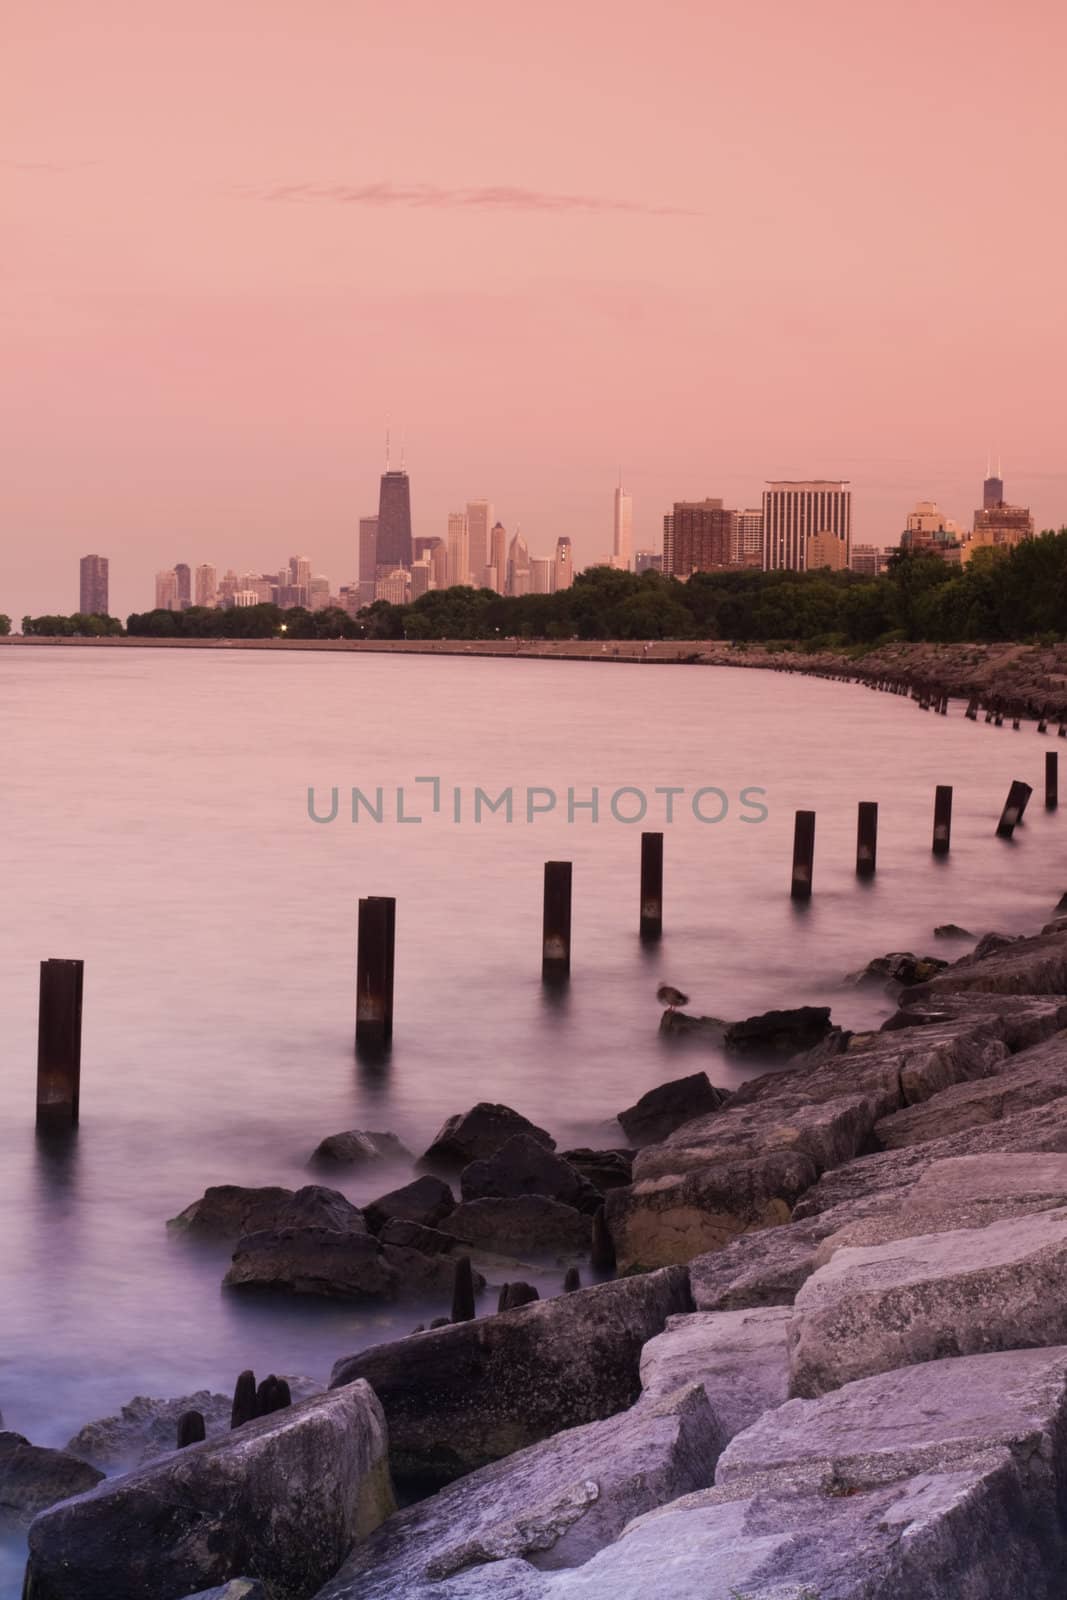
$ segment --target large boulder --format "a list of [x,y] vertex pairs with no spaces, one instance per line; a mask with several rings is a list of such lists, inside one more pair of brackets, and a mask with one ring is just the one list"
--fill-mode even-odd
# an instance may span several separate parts
[[980,941],[976,950],[913,991],[916,996],[928,999],[947,994],[973,991],[1009,995],[1067,995],[1067,930],[1030,938],[1016,939],[990,951],[986,940]]
[[529,1194],[510,1198],[490,1198],[465,1201],[440,1223],[441,1232],[480,1250],[509,1255],[526,1256],[587,1254],[591,1248],[592,1220],[589,1214],[540,1194]]
[[336,1571],[354,1544],[369,1534],[395,1509],[387,1466],[386,1430],[381,1408],[367,1384],[356,1384],[251,1422],[222,1439],[191,1446],[134,1473],[106,1483],[37,1517],[30,1530],[27,1593],[34,1600],[165,1600],[226,1583],[234,1574],[254,1572],[274,1600],[306,1600]]
[[427,1166],[457,1171],[474,1161],[486,1159],[496,1154],[507,1141],[517,1135],[524,1135],[535,1140],[549,1150],[555,1150],[555,1142],[549,1134],[507,1106],[481,1101],[467,1112],[449,1117],[421,1158]]
[[718,1110],[728,1099],[727,1093],[712,1085],[705,1071],[655,1086],[639,1098],[635,1104],[618,1113],[618,1120],[628,1138],[637,1146],[662,1140],[683,1124],[697,1117]]
[[[566,1430],[466,1476],[434,1496],[394,1516],[354,1553],[317,1600],[405,1600],[410,1597],[454,1592],[447,1580],[482,1569],[486,1577],[498,1576],[501,1562],[521,1557],[535,1569],[554,1571],[577,1567],[619,1536],[632,1517],[711,1483],[721,1444],[717,1427],[699,1384],[690,1384],[651,1399],[641,1398],[633,1408],[609,1419]],[[510,1594],[505,1581],[498,1593]]]
[[801,1285],[817,1266],[816,1254],[824,1236],[833,1229],[832,1221],[818,1218],[741,1235],[723,1248],[695,1257],[689,1264],[691,1289],[697,1311],[731,1311],[758,1307],[791,1305]]
[[235,1185],[210,1186],[202,1197],[168,1222],[168,1228],[193,1237],[230,1242],[260,1231],[299,1228],[319,1228],[351,1234],[365,1234],[366,1228],[361,1212],[338,1191],[318,1185],[307,1185],[295,1191],[280,1187],[249,1188]]
[[894,1368],[985,1351],[1067,1342],[1067,1299],[1053,1289],[1067,1269],[1067,1208],[1056,1208],[975,1228],[917,1237],[874,1246],[840,1248],[798,1291],[789,1330],[792,1393],[814,1397],[854,1380]]
[[426,1491],[568,1427],[603,1418],[631,1405],[640,1391],[639,1363],[642,1346],[665,1326],[668,1316],[693,1309],[685,1269],[676,1268],[589,1288],[477,1320],[454,1324],[361,1352],[337,1362],[330,1381],[335,1388],[362,1379],[371,1384],[387,1415],[393,1472],[405,1491]]
[[631,1182],[634,1151],[628,1148],[597,1150],[586,1146],[562,1152],[562,1158],[598,1189],[603,1194],[615,1188],[628,1186]]
[[324,1138],[312,1154],[308,1165],[328,1168],[361,1166],[380,1161],[410,1161],[413,1156],[396,1135],[389,1132],[371,1132],[360,1130],[348,1130]]
[[417,1223],[430,1228],[437,1228],[442,1220],[454,1209],[456,1202],[450,1186],[438,1177],[428,1174],[424,1174],[411,1182],[385,1194],[362,1208],[367,1227],[373,1232],[380,1233],[387,1222],[393,1219]]
[[898,984],[905,989],[927,981],[950,964],[944,959],[926,956],[917,956],[910,952],[893,952],[884,956],[872,959],[854,978],[855,982],[874,981]]
[[[426,1254],[416,1248],[385,1242],[371,1235],[347,1234],[317,1227],[260,1232],[239,1240],[223,1284],[230,1289],[259,1290],[353,1301],[390,1301],[402,1297],[440,1296],[450,1292],[454,1267],[440,1253]],[[484,1280],[476,1275],[475,1289],[484,1288]]]
[[805,1006],[791,1009],[774,1010],[729,1024],[725,1030],[724,1043],[727,1053],[757,1057],[787,1057],[812,1048],[833,1032],[829,1007]]
[[1040,1044],[995,1063],[990,1076],[950,1086],[929,1101],[904,1108],[878,1121],[873,1131],[875,1139],[881,1148],[894,1148],[946,1137],[957,1131],[1004,1118],[1067,1096],[1067,1034],[1060,1033]]
[[103,1475],[99,1470],[65,1451],[35,1446],[17,1432],[0,1431],[0,1534],[10,1534],[27,1527],[38,1513],[70,1497],[87,1491],[100,1481]]
[[508,1140],[493,1156],[470,1162],[459,1175],[463,1201],[542,1195],[591,1214],[600,1208],[603,1196],[594,1186],[563,1159],[528,1135],[520,1134]]
[[733,1312],[672,1315],[664,1331],[649,1341],[642,1352],[640,1370],[643,1393],[650,1397],[667,1395],[693,1382],[700,1385],[706,1395],[724,1444],[757,1421],[764,1412],[785,1403],[789,1396],[789,1369],[787,1345],[789,1307],[771,1307]]
[[[129,1470],[175,1450],[179,1418],[187,1412],[196,1410],[204,1417],[206,1438],[217,1437],[230,1431],[233,1397],[204,1390],[177,1398],[135,1397],[116,1414],[86,1423],[65,1447],[70,1453],[107,1473]],[[294,1401],[301,1401],[323,1392],[323,1386],[306,1377],[282,1374]]]

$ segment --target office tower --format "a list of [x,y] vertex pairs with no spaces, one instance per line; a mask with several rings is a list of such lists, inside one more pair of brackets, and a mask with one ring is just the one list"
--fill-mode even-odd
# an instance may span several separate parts
[[571,587],[573,583],[573,556],[571,537],[563,535],[558,538],[555,553],[553,589],[559,591]]
[[316,575],[311,578],[308,588],[308,608],[313,612],[327,609],[331,603],[330,585],[328,577],[321,575]]
[[868,544],[852,544],[849,565],[851,571],[870,577],[877,577],[884,567],[885,554],[879,547]]
[[530,585],[530,559],[528,545],[518,530],[510,543],[507,565],[506,592],[509,596],[520,596],[529,593]]
[[408,600],[409,572],[406,568],[398,567],[389,572],[381,574],[377,580],[375,598],[385,600],[394,605],[404,605]]
[[355,579],[340,587],[339,596],[341,608],[354,620],[362,608],[359,579]]
[[93,554],[80,559],[80,596],[79,609],[82,614],[89,615],[95,614],[108,615],[109,562],[107,558]]
[[663,558],[662,554],[646,550],[638,550],[635,555],[634,571],[637,575],[647,571],[663,572]]
[[848,553],[845,542],[832,533],[824,531],[808,535],[805,552],[805,569],[812,571],[823,570],[840,571],[846,568],[848,560]]
[[763,514],[761,509],[750,508],[736,512],[735,537],[735,547],[731,559],[736,565],[761,567],[763,558]]
[[380,482],[376,564],[379,570],[384,569],[391,571],[398,567],[409,568],[413,560],[409,478],[405,470],[392,470],[387,467]]
[[447,543],[441,539],[437,539],[428,553],[428,557],[430,561],[433,586],[438,589],[444,589],[448,587],[448,550]]
[[255,589],[248,589],[240,588],[234,592],[233,605],[237,608],[247,608],[252,607],[260,603],[259,595]]
[[462,512],[453,512],[448,515],[447,540],[447,582],[449,587],[470,585],[469,533],[466,514]]
[[197,565],[195,573],[195,602],[198,607],[213,608],[217,605],[217,574],[215,566],[208,563]]
[[290,605],[308,607],[310,586],[312,574],[310,560],[304,556],[291,556],[288,565],[288,593],[286,603]]
[[490,537],[490,547],[488,564],[493,570],[495,575],[492,586],[498,594],[504,594],[506,590],[507,570],[507,539],[505,527],[498,521],[493,526]]
[[192,603],[191,570],[187,563],[176,563],[174,569],[177,581],[178,609],[187,609]]
[[[1004,484],[998,470],[998,477],[987,477],[983,486],[983,507],[975,512],[973,530],[964,558],[968,560],[975,549],[990,547],[1011,548],[1035,536],[1034,522],[1028,507],[1008,505],[1003,499]],[[994,501],[989,497],[995,492],[997,497]]]
[[233,569],[227,569],[219,583],[219,603],[224,607],[233,606],[234,598],[239,586],[239,581]]
[[483,586],[486,566],[490,564],[490,553],[492,518],[492,505],[484,499],[467,503],[466,514],[468,537],[468,562],[469,580],[476,588]]
[[983,484],[983,495],[982,510],[989,511],[1004,503],[1004,485],[999,461],[996,475],[992,474],[991,455],[987,467],[987,474]]
[[614,493],[614,529],[611,565],[624,570],[629,570],[631,562],[632,544],[632,496],[623,489],[621,480]]
[[706,499],[700,502],[677,502],[664,522],[665,536],[664,571],[684,581],[695,571],[721,568],[730,564],[730,557],[735,539],[735,511],[724,508],[722,499]]
[[432,562],[430,556],[421,556],[413,561],[411,569],[411,600],[414,601],[430,590],[432,575]]
[[763,493],[764,570],[803,570],[808,539],[812,534],[831,533],[844,543],[844,564],[847,565],[851,541],[851,492],[847,481],[838,480],[770,481]]
[[530,577],[529,592],[533,594],[551,594],[554,590],[555,564],[554,558],[533,558],[530,563]]
[[906,527],[901,537],[899,549],[902,554],[937,554],[951,564],[959,564],[961,557],[962,534],[957,524],[945,518],[935,502],[918,502],[907,518]]
[[178,584],[177,575],[174,569],[168,569],[156,573],[155,588],[155,609],[178,610]]
[[358,552],[358,576],[360,597],[363,604],[369,604],[373,599],[377,565],[377,552],[378,520],[377,516],[366,516],[359,519]]

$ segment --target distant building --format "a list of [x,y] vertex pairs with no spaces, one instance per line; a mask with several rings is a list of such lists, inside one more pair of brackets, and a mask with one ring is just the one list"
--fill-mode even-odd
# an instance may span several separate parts
[[722,499],[706,499],[700,502],[676,502],[671,513],[664,520],[664,547],[663,570],[670,575],[686,580],[694,571],[722,568],[729,565],[735,541],[735,511],[724,508]]
[[470,559],[469,532],[466,514],[462,512],[449,513],[447,538],[448,542],[447,570],[449,587],[470,585]]
[[629,570],[631,564],[632,544],[632,496],[623,489],[621,480],[614,493],[614,524],[613,529],[612,566],[624,570]]
[[634,570],[638,574],[648,571],[663,572],[663,554],[646,550],[640,550],[635,553]]
[[448,548],[446,542],[442,539],[436,539],[429,553],[433,586],[438,589],[445,589],[448,585]]
[[320,611],[328,608],[331,603],[330,585],[328,577],[321,575],[316,575],[311,578],[308,588],[308,606],[311,611]]
[[847,551],[845,541],[827,530],[808,536],[805,554],[805,569],[810,571],[828,569],[834,571],[845,570],[847,563]]
[[951,564],[959,564],[961,557],[962,535],[958,525],[945,517],[935,502],[919,501],[908,516],[905,529],[901,536],[899,550],[901,554],[935,554]]
[[408,598],[409,574],[405,568],[397,567],[390,573],[380,576],[377,581],[375,598],[386,601],[397,606],[405,605]]
[[410,568],[413,558],[409,476],[404,470],[391,470],[387,468],[380,481],[376,563],[378,569]]
[[219,583],[219,603],[226,608],[235,604],[235,596],[239,586],[239,581],[237,575],[232,569],[227,569]]
[[359,519],[358,548],[358,576],[360,597],[363,604],[368,604],[373,600],[377,568],[378,516],[366,516]]
[[1004,482],[1000,472],[999,462],[997,474],[993,476],[991,462],[987,469],[987,475],[983,483],[983,510],[989,511],[1001,505],[1004,500]]
[[414,601],[430,590],[432,579],[432,564],[430,556],[423,556],[414,560],[410,571],[411,583],[410,599]]
[[195,573],[195,602],[198,607],[213,608],[217,605],[217,572],[215,566],[208,563],[197,565]]
[[518,531],[510,543],[507,565],[506,592],[509,596],[521,596],[530,592],[530,558],[528,545]]
[[174,569],[177,581],[178,603],[179,609],[187,609],[192,603],[191,569],[187,563],[176,563]]
[[[1029,508],[1006,504],[1003,499],[1004,481],[999,477],[986,479],[983,485],[983,507],[975,512],[973,531],[964,551],[964,560],[969,560],[975,551],[982,548],[1010,549],[1034,537],[1035,525]],[[994,502],[989,498],[995,490],[1001,497]]]
[[233,596],[233,605],[238,608],[245,608],[252,607],[260,603],[259,596],[255,589],[238,589]]
[[847,565],[851,541],[851,492],[846,480],[770,481],[763,493],[763,566],[765,570],[803,570],[808,540],[813,534],[828,533],[839,539],[844,547],[844,565]]
[[885,569],[886,559],[885,552],[877,546],[868,544],[853,544],[851,549],[849,566],[853,572],[869,577],[876,577]]
[[492,506],[487,500],[475,500],[466,505],[466,515],[468,542],[468,580],[475,588],[483,586],[486,567],[490,564],[491,550]]
[[109,602],[109,563],[108,558],[93,554],[80,558],[80,582],[79,611],[83,614],[90,615],[94,614],[107,615]]
[[[304,556],[291,556],[289,562],[288,605],[309,607],[310,600],[311,566],[310,560]],[[271,597],[268,593],[266,597],[269,601]]]
[[553,586],[556,592],[572,587],[574,575],[572,542],[569,536],[563,535],[558,538],[555,552]]
[[507,573],[507,542],[506,529],[498,520],[491,529],[488,566],[493,569],[494,577],[490,586],[499,594],[505,593]]
[[178,595],[178,584],[177,575],[174,569],[168,569],[156,573],[155,588],[155,609],[171,610],[176,612],[179,608]]
[[750,509],[735,513],[735,545],[730,559],[736,564],[743,566],[762,566],[763,556],[763,513],[761,509]]
[[555,562],[553,558],[533,558],[530,563],[530,583],[529,592],[533,594],[549,594],[553,592],[555,587]]

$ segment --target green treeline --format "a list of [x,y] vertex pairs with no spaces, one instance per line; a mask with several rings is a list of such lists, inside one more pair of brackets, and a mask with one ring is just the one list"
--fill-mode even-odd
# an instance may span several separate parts
[[[535,638],[560,639],[726,639],[746,642],[801,641],[812,647],[832,649],[898,640],[946,642],[1057,641],[1067,636],[1067,529],[1028,541],[1011,552],[979,551],[964,568],[954,568],[933,555],[893,557],[887,575],[873,579],[846,571],[697,573],[685,584],[652,572],[637,575],[599,566],[577,575],[572,587],[556,594],[505,598],[485,589],[459,588],[429,592],[405,607],[378,600],[353,619],[339,609],[311,612],[298,608],[282,611],[270,604],[224,610],[153,611],[128,617],[128,634],[145,637],[460,639]],[[23,618],[23,633],[101,633],[122,631],[113,618]]]

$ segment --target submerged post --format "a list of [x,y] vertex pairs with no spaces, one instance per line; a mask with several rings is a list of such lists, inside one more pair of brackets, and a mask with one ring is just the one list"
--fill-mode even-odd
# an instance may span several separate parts
[[1058,805],[1058,753],[1054,750],[1045,752],[1045,803],[1046,809],[1056,809]]
[[816,812],[799,810],[795,814],[795,821],[791,889],[791,897],[795,900],[807,900],[811,897],[812,884]]
[[549,982],[565,980],[570,975],[572,876],[572,862],[545,862],[544,874],[542,979]]
[[1011,839],[1014,829],[1021,820],[1032,791],[1031,786],[1016,779],[1011,785],[996,831],[998,837]]
[[857,876],[861,878],[869,878],[875,876],[876,866],[878,822],[878,802],[859,802],[858,808],[856,870]]
[[204,1415],[199,1410],[188,1410],[179,1416],[177,1424],[177,1449],[182,1449],[196,1443],[204,1441],[206,1437],[206,1427]]
[[396,898],[375,896],[360,899],[358,908],[356,1044],[381,1049],[391,1041],[393,1029],[393,1006]]
[[76,1126],[79,1118],[82,1012],[84,964],[82,960],[48,959],[41,962],[40,971],[36,1121],[38,1128],[57,1130]]
[[662,833],[646,832],[641,834],[640,932],[640,938],[651,940],[660,938],[662,934],[663,892],[663,851],[664,837]]
[[938,785],[935,790],[935,799],[932,850],[935,856],[946,856],[950,852],[953,791],[952,786]]

